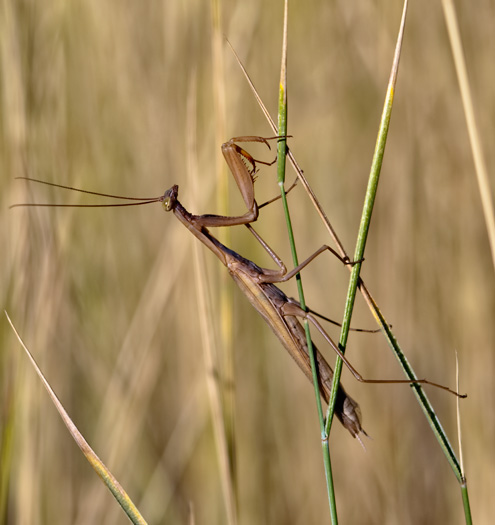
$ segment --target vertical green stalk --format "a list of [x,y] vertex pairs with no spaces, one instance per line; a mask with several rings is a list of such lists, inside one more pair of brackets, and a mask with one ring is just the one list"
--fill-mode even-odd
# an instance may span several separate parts
[[[294,268],[299,265],[292,225],[284,186],[285,180],[286,157],[287,149],[286,145],[287,127],[287,31],[288,9],[288,0],[286,0],[284,14],[284,29],[279,93],[278,116],[278,133],[279,137],[277,153],[277,179],[280,188],[293,262]],[[328,436],[325,432],[325,423],[318,381],[316,360],[308,322],[305,318],[303,324],[305,331],[311,366],[317,410],[321,433],[323,458],[331,518],[333,525],[338,523],[331,465],[328,443]],[[303,288],[300,274],[296,274],[296,280],[300,305],[303,310],[307,309],[305,301]]]
[[466,480],[464,477],[461,484],[461,491],[464,510],[465,516],[466,525],[472,525],[472,519],[468,492]]
[[[367,189],[354,257],[354,261],[359,261],[352,268],[339,343],[340,349],[344,354],[347,342],[354,303],[359,281],[359,276],[367,238],[369,230],[372,212],[376,195],[390,120],[393,102],[394,89],[391,84],[388,89],[381,121]],[[330,430],[343,363],[340,357],[337,357],[327,418],[327,433]]]
[[[354,303],[359,281],[359,276],[367,238],[381,170],[390,121],[399,62],[407,10],[407,0],[405,0],[400,28],[390,77],[372,163],[365,199],[354,257],[354,261],[359,261],[352,268],[339,342],[339,348],[344,353],[346,347]],[[340,357],[337,357],[328,408],[325,431],[329,434],[332,422],[343,363]]]

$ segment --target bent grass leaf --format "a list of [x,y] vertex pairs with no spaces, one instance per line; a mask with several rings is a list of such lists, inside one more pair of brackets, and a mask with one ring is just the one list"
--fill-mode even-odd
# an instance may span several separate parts
[[138,510],[124,489],[106,466],[92,449],[71,419],[40,369],[33,356],[23,341],[6,311],[4,312],[12,329],[47,391],[52,401],[73,438],[92,467],[104,482],[129,518],[134,524],[143,525],[147,523]]

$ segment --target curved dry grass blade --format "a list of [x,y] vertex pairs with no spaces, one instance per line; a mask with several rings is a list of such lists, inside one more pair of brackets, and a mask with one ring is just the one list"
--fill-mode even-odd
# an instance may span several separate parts
[[452,0],[442,0],[442,4],[447,27],[459,85],[474,162],[478,185],[491,249],[492,261],[495,268],[495,214],[491,190],[477,125],[475,117],[471,92],[456,14],[455,8]]
[[92,449],[72,421],[58,398],[43,374],[32,355],[21,338],[9,316],[6,310],[4,312],[8,321],[17,338],[27,355],[37,374],[41,380],[58,412],[69,431],[88,461],[107,486],[128,516],[133,523],[141,525],[146,525],[146,522],[128,495],[113,475]]

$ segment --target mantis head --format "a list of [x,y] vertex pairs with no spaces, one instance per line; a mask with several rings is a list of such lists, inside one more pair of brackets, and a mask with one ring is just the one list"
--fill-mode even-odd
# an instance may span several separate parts
[[165,211],[169,211],[173,210],[177,202],[178,190],[178,185],[174,185],[164,193],[160,200]]

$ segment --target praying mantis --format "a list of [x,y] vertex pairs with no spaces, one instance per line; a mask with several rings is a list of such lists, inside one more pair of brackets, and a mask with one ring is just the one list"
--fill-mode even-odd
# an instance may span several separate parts
[[[19,178],[99,196],[135,201],[131,203],[84,205],[30,204],[19,204],[14,206],[43,206],[84,207],[129,206],[161,202],[165,211],[170,212],[201,242],[213,253],[227,269],[236,284],[253,306],[257,310],[308,379],[312,382],[312,373],[305,331],[299,319],[306,319],[318,330],[325,340],[340,357],[356,379],[364,383],[418,383],[427,384],[443,389],[460,397],[466,397],[444,386],[425,379],[410,380],[404,379],[367,379],[362,377],[342,353],[309,309],[303,310],[298,302],[290,298],[275,284],[288,281],[297,274],[323,252],[330,251],[345,264],[355,264],[339,256],[331,247],[324,245],[293,270],[288,272],[283,262],[250,225],[258,219],[259,209],[254,192],[254,176],[256,172],[256,161],[267,165],[272,163],[255,160],[249,153],[239,146],[238,142],[259,142],[269,146],[268,140],[280,138],[276,137],[243,136],[233,138],[222,145],[222,153],[235,180],[247,209],[243,216],[225,216],[209,214],[195,215],[186,210],[178,199],[178,186],[174,185],[160,197],[144,199],[105,194],[59,185],[25,177]],[[276,269],[262,268],[221,243],[207,228],[214,227],[226,227],[244,224],[254,236],[275,263]],[[342,385],[339,385],[335,413],[342,424],[352,436],[360,441],[360,434],[367,435],[362,426],[361,412],[358,403],[347,394]],[[328,402],[334,372],[319,350],[313,345],[321,398]]]

